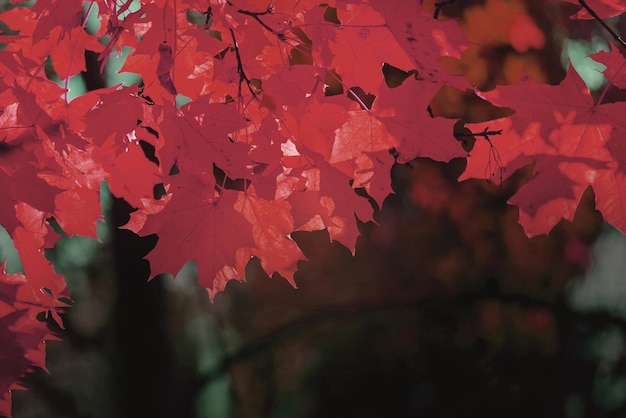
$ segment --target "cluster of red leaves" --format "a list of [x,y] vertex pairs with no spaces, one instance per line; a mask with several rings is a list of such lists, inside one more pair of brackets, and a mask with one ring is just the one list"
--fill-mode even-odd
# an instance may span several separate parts
[[[57,312],[67,294],[64,282],[43,255],[42,248],[53,245],[57,237],[45,219],[53,216],[68,235],[94,236],[100,215],[99,184],[107,180],[112,192],[138,209],[126,227],[143,235],[158,233],[158,246],[148,255],[153,273],[175,272],[189,259],[197,262],[200,282],[213,297],[230,279],[243,279],[244,265],[255,255],[269,274],[277,272],[291,282],[297,263],[304,256],[289,234],[298,230],[328,230],[330,237],[353,249],[358,233],[356,219],[372,221],[372,206],[354,190],[363,188],[378,204],[390,191],[389,171],[394,162],[404,163],[419,155],[446,162],[455,157],[470,157],[466,177],[504,176],[533,163],[533,177],[511,201],[520,206],[522,223],[529,234],[545,233],[562,218],[571,219],[584,189],[593,185],[603,216],[621,230],[626,230],[624,121],[618,116],[624,104],[596,102],[573,70],[559,86],[527,81],[481,94],[495,105],[516,109],[512,117],[469,127],[480,135],[470,156],[453,136],[454,120],[434,116],[428,104],[443,86],[472,87],[471,69],[463,68],[463,61],[477,45],[510,46],[520,54],[545,46],[546,36],[530,16],[524,1],[506,2],[487,1],[485,7],[500,7],[501,19],[483,36],[468,32],[471,21],[435,19],[442,4],[421,7],[418,1],[352,0],[154,0],[141,2],[105,0],[49,0],[27,7],[17,0],[0,17],[13,31],[0,39],[6,46],[0,53],[0,177],[3,187],[0,222],[12,235],[24,265],[25,275],[3,275],[0,336],[18,345],[0,357],[1,369],[17,355],[43,366],[41,341],[51,336],[36,318],[37,311]],[[85,50],[100,53],[103,68],[110,54],[118,54],[122,46],[133,48],[122,70],[140,74],[142,85],[94,90],[69,102],[67,80],[85,70]],[[624,59],[617,51],[596,58],[606,63],[608,79],[618,87],[625,87]],[[604,18],[625,12],[621,1],[597,0],[588,2]],[[21,360],[1,382],[4,393],[31,365]],[[100,27],[93,33],[84,30],[88,16],[96,16]],[[177,108],[175,100],[183,95],[191,101]],[[571,19],[592,17],[582,8]],[[556,9],[574,0],[551,0]],[[62,87],[49,79],[52,71],[62,80]],[[9,412],[6,395],[0,414]],[[459,71],[448,71],[454,61]]]

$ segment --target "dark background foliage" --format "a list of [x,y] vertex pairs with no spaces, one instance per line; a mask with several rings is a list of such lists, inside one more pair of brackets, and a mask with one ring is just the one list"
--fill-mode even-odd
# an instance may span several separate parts
[[[195,282],[193,265],[187,265],[176,279],[161,275],[146,284],[150,270],[142,257],[154,244],[153,237],[141,238],[125,230],[114,229],[112,237],[100,246],[92,263],[86,267],[83,286],[67,316],[63,341],[48,343],[49,374],[39,370],[26,377],[27,391],[14,393],[15,417],[53,416],[58,417],[170,416],[185,417],[224,416],[259,417],[384,416],[452,417],[467,413],[485,416],[592,417],[624,416],[624,398],[608,396],[612,386],[618,387],[624,376],[624,320],[607,310],[580,311],[567,300],[567,285],[588,266],[587,246],[603,234],[613,234],[593,207],[593,195],[588,192],[573,223],[562,222],[550,235],[528,239],[516,222],[516,209],[505,202],[517,185],[515,179],[499,188],[477,181],[456,182],[464,161],[442,164],[423,159],[393,169],[395,194],[388,197],[376,218],[379,224],[361,224],[362,235],[354,255],[340,244],[330,242],[325,231],[293,234],[309,261],[300,262],[294,290],[283,278],[266,276],[255,259],[248,265],[248,283],[231,282],[211,305],[205,290]],[[131,209],[122,200],[115,200],[109,223],[120,224]],[[607,347],[617,347],[618,352],[607,360]]]

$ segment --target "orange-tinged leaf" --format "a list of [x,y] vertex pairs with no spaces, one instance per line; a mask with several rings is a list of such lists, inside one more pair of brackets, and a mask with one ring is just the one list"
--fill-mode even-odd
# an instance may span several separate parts
[[546,41],[543,33],[531,17],[524,13],[518,13],[512,16],[509,28],[509,37],[511,46],[518,52],[522,53],[527,52],[530,48],[541,49],[545,46]]

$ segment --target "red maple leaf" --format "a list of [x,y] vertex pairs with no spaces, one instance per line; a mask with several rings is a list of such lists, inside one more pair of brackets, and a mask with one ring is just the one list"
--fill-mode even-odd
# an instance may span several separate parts
[[380,95],[375,101],[372,111],[378,114],[379,119],[390,133],[394,135],[399,142],[397,150],[399,154],[398,161],[404,163],[418,156],[430,158],[441,161],[448,161],[453,158],[465,156],[465,153],[454,140],[452,135],[454,122],[452,120],[434,116],[429,107],[430,102],[442,85],[436,82],[408,79],[399,87],[392,89],[386,88],[382,90]]
[[601,51],[590,56],[593,59],[601,63],[606,65],[606,69],[603,72],[604,76],[608,79],[609,82],[619,88],[626,89],[626,61],[621,53],[614,47],[612,47],[610,52]]
[[[314,56],[316,64],[329,68],[333,68],[342,75],[343,81],[347,86],[358,86],[367,91],[375,91],[381,83],[383,77],[380,70],[384,62],[400,68],[411,68],[414,64],[401,46],[394,40],[394,36],[385,23],[384,17],[367,5],[349,4],[344,8],[337,8],[337,17],[340,23],[341,30],[334,31],[333,38],[325,39],[312,38],[314,50],[323,49]],[[330,22],[323,22],[325,26]],[[323,50],[328,47],[328,52]]]
[[248,165],[252,164],[247,157],[249,146],[242,142],[236,142],[231,134],[246,125],[242,115],[236,110],[234,103],[211,103],[210,97],[204,96],[199,99],[177,109],[173,105],[166,103],[162,109],[154,108],[163,138],[164,144],[160,150],[159,154],[163,169],[166,173],[175,165],[182,171],[200,176],[211,176],[214,163],[232,177],[243,177],[249,173]]
[[25,276],[21,273],[9,274],[5,273],[6,261],[1,264],[0,281],[0,338],[3,342],[0,358],[0,391],[3,395],[0,399],[0,415],[11,416],[11,390],[20,388],[19,379],[34,366],[45,368],[45,340],[59,339],[50,333],[46,323],[37,319],[37,314],[47,309],[39,304]]
[[98,52],[102,51],[105,47],[98,41],[97,36],[86,33],[83,28],[80,26],[72,29],[65,36],[61,37],[61,30],[58,26],[49,34],[54,40],[57,36],[62,39],[58,42],[50,45],[50,49],[48,53],[52,61],[54,69],[60,78],[64,80],[86,70],[85,57],[84,52],[87,50]]
[[15,229],[13,236],[16,248],[21,258],[28,284],[31,288],[34,299],[39,306],[47,307],[57,322],[62,326],[60,318],[54,308],[66,305],[58,300],[69,297],[63,276],[55,272],[52,265],[46,258],[42,249],[46,236],[50,233],[44,213],[24,203],[18,203],[16,207],[17,217],[23,225]]
[[502,131],[502,135],[489,135],[489,141],[479,139],[468,161],[468,168],[463,177],[487,177],[498,181],[502,171],[506,178],[516,170],[529,164],[534,164],[532,177],[509,202],[520,206],[520,221],[528,235],[547,233],[562,218],[571,220],[584,190],[589,186],[593,187],[596,195],[597,207],[603,214],[606,220],[622,231],[626,231],[626,148],[622,143],[626,128],[619,103],[603,104],[594,102],[589,91],[571,65],[566,79],[556,87],[529,81],[510,86],[504,86],[482,95],[497,105],[516,109],[516,114],[508,118],[469,126],[474,133]]
[[392,62],[387,63],[406,70],[417,69],[420,77],[425,79],[450,83],[460,86],[467,86],[466,81],[454,76],[443,66],[442,57],[460,58],[462,51],[471,44],[461,30],[457,22],[453,20],[435,19],[432,14],[424,10],[418,2],[400,1],[372,0],[370,5],[382,16],[397,42],[410,56],[414,64],[411,66],[397,65]]
[[32,153],[20,146],[9,146],[5,144],[3,150],[0,154],[0,182],[3,192],[0,197],[2,224],[11,234],[20,224],[15,211],[15,205],[19,203],[25,203],[51,214],[54,210],[54,195],[61,190],[51,187],[44,181],[38,177],[37,172],[40,167]]
[[[215,74],[213,57],[221,52],[227,45],[214,33],[210,33],[193,25],[187,20],[184,7],[179,8],[175,18],[173,9],[168,5],[166,11],[156,4],[143,4],[141,10],[135,13],[131,28],[136,37],[141,37],[141,41],[136,41],[136,48],[129,56],[121,70],[141,74],[143,82],[143,94],[161,105],[165,97],[179,93],[194,99],[209,93],[214,93],[214,88],[208,89]],[[124,21],[123,26],[131,26]]]
[[[32,36],[33,43],[37,43],[42,40],[50,37],[50,35],[56,28],[60,28],[62,32],[59,36],[65,36],[67,33],[80,26],[82,22],[83,4],[82,0],[52,0],[52,1],[37,3],[30,9],[34,14],[33,20],[37,21],[36,25],[29,23],[34,29]],[[52,39],[53,43],[58,39]]]
[[278,272],[295,286],[293,275],[296,270],[296,262],[304,257],[294,241],[288,235],[295,230],[293,217],[291,213],[291,204],[284,200],[270,200],[257,197],[252,186],[244,193],[240,193],[233,208],[243,215],[251,224],[255,247],[249,252],[260,258],[264,269],[269,273]]
[[[223,189],[217,192],[214,183],[205,183],[184,172],[171,177],[176,183],[169,189],[171,199],[162,211],[149,217],[142,231],[143,234],[158,233],[159,241],[156,247],[147,257],[151,264],[151,270],[154,275],[168,272],[175,273],[189,260],[195,261],[198,267],[200,284],[209,290],[212,295],[216,292],[222,290],[227,280],[236,279],[243,279],[243,268],[248,259],[242,260],[245,255],[237,254],[237,249],[254,247],[255,243],[252,235],[250,222],[233,208],[242,192]],[[225,279],[220,275],[226,275]]]
[[[322,226],[314,229],[328,229],[332,239],[340,241],[349,248],[353,250],[359,233],[355,219],[365,222],[372,220],[372,208],[366,200],[356,194],[351,184],[350,177],[328,163],[320,154],[309,153],[305,156],[290,158],[289,162],[295,170],[294,175],[299,173],[297,186],[291,186],[289,199],[293,208],[294,217],[306,222],[296,226],[301,230],[310,222],[312,209],[318,213],[317,224],[312,222],[309,226]],[[316,192],[311,196],[306,194]]]
[[96,92],[91,92],[87,95],[73,101],[69,106],[78,116],[81,126],[77,125],[71,126],[73,130],[81,132],[82,136],[90,142],[100,146],[111,136],[123,136],[131,133],[137,128],[138,122],[143,119],[144,110],[142,106],[142,100],[137,97],[137,89],[133,87],[123,88],[116,86],[106,89],[101,89]]

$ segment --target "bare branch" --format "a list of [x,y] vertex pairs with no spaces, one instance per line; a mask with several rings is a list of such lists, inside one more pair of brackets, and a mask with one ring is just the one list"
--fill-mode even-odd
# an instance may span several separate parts
[[606,31],[615,39],[622,48],[626,48],[626,43],[612,28],[607,25],[591,7],[587,4],[585,0],[579,0],[580,5],[591,14],[592,17],[603,26]]
[[238,94],[240,98],[242,95],[241,86],[244,81],[248,88],[248,89],[255,98],[257,97],[257,93],[253,89],[251,82],[247,75],[245,73],[243,66],[237,41],[234,32],[231,27],[230,31],[233,43],[237,61],[237,71],[239,75],[239,85]]
[[280,39],[284,41],[287,39],[284,33],[278,32],[265,23],[260,17],[261,16],[274,13],[272,8],[268,7],[267,11],[261,12],[252,12],[247,10],[239,9],[238,13],[246,15],[251,17],[257,21],[260,25],[271,33],[275,35]]
[[464,137],[470,137],[468,136],[477,137],[484,137],[490,144],[491,142],[488,136],[495,135],[502,135],[502,130],[493,131],[489,131],[489,130],[488,126],[481,132],[475,133],[469,132],[471,133],[455,133],[455,136]]
[[442,8],[455,2],[455,0],[445,0],[435,4],[435,11],[433,17],[434,19],[438,19],[439,16]]

